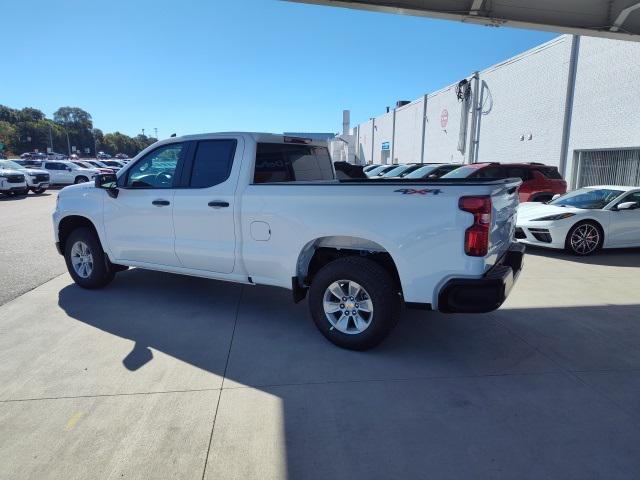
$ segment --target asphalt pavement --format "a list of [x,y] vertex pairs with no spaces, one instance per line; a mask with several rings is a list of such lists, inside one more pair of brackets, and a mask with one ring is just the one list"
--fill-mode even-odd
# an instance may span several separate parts
[[66,271],[64,260],[55,250],[51,215],[54,210],[58,190],[51,189],[40,195],[30,194],[25,197],[0,195],[0,305],[36,287]]
[[[581,260],[561,253],[529,250],[522,275],[505,305],[497,312],[481,315],[454,315],[404,310],[397,328],[379,348],[365,352],[344,351],[330,344],[317,331],[308,314],[306,301],[292,305],[290,292],[274,288],[246,286],[134,269],[119,273],[107,288],[90,291],[77,288],[66,273],[50,278],[65,267],[53,248],[49,218],[54,196],[0,203],[1,214],[24,205],[21,213],[11,213],[10,228],[2,236],[3,275],[14,298],[0,307],[0,478],[13,479],[327,479],[631,479],[640,478],[640,250],[616,251]],[[48,273],[35,277],[22,274],[22,255],[30,265],[48,265]]]

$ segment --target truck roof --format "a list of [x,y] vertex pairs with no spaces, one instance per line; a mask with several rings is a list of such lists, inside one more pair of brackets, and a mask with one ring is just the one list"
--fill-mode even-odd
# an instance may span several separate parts
[[327,146],[327,142],[310,138],[289,136],[290,135],[261,132],[248,132],[230,131],[228,132],[213,132],[209,133],[185,135],[178,137],[173,137],[161,141],[158,143],[169,143],[182,140],[187,141],[213,139],[223,136],[227,136],[231,135],[248,137],[257,142],[278,143],[301,143],[317,146]]

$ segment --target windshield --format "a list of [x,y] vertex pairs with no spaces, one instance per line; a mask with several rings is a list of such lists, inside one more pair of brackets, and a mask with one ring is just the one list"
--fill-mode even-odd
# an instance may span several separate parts
[[470,166],[464,166],[456,169],[442,176],[441,178],[450,178],[457,179],[466,178],[478,171],[478,167]]
[[413,171],[405,176],[404,178],[422,178],[428,174],[436,168],[440,166],[438,165],[425,165]]
[[393,177],[397,176],[409,168],[409,166],[405,165],[401,165],[394,168],[393,168],[384,174],[385,177]]
[[24,167],[17,163],[13,161],[7,160],[2,160],[4,161],[0,161],[0,168],[3,169],[9,169],[22,170],[25,168]]
[[383,166],[377,166],[367,171],[366,174],[369,176],[374,176],[384,168],[386,168]]
[[566,206],[584,209],[601,209],[625,192],[620,190],[584,188],[566,194],[548,203],[551,205],[560,206]]

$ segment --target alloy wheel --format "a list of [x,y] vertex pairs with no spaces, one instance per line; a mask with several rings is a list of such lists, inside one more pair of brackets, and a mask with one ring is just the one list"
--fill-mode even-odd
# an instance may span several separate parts
[[570,243],[573,250],[577,253],[584,255],[591,253],[598,247],[600,239],[600,233],[594,225],[588,224],[583,224],[576,228],[571,234]]
[[76,241],[72,247],[71,252],[71,262],[76,274],[82,278],[88,278],[91,274],[93,270],[93,258],[90,249],[86,243],[82,241]]
[[331,330],[335,329],[345,334],[359,334],[366,330],[371,324],[373,317],[373,303],[368,293],[362,286],[355,282],[350,280],[339,280],[330,284],[325,291],[323,299],[323,306],[325,315],[331,326]]

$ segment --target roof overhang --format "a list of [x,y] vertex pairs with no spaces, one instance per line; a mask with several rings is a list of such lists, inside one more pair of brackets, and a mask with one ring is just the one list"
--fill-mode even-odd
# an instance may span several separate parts
[[451,20],[496,27],[504,26],[627,40],[640,41],[640,0],[286,0],[294,2],[340,7]]

